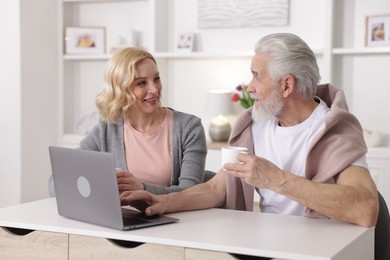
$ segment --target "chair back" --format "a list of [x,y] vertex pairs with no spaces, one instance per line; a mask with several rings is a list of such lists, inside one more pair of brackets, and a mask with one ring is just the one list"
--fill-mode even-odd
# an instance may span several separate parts
[[207,182],[208,181],[216,175],[216,173],[212,171],[208,170],[205,170],[205,172],[203,182]]
[[379,212],[377,222],[375,228],[375,260],[390,260],[390,218],[388,208],[386,202],[378,190]]

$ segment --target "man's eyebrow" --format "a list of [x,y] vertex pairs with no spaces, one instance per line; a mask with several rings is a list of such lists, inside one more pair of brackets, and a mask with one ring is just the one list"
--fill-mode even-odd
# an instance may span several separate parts
[[252,74],[257,76],[258,74],[258,72],[251,70],[251,72]]

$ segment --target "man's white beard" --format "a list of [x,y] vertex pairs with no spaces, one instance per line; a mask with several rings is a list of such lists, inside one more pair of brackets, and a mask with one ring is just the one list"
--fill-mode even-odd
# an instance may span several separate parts
[[257,102],[261,103],[259,107],[258,108],[254,105],[252,112],[252,117],[253,121],[257,123],[266,121],[278,116],[281,112],[283,108],[283,103],[281,98],[281,94],[275,89],[272,93],[270,97],[262,100],[260,97],[256,97]]

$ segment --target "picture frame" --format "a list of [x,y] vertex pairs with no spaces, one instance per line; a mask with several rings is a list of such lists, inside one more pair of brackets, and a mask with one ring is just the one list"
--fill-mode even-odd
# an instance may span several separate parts
[[383,46],[390,46],[390,14],[385,14],[387,15],[381,15],[367,16],[366,19],[366,46],[368,47]]
[[192,52],[193,50],[194,37],[194,33],[188,32],[184,32],[186,33],[180,33],[178,36],[176,46],[176,51],[181,52]]
[[65,27],[65,54],[105,54],[105,27]]

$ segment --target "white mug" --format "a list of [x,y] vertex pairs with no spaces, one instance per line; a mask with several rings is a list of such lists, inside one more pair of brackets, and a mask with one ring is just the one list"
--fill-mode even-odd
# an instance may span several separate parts
[[245,147],[236,147],[230,146],[232,147],[224,147],[221,149],[222,153],[222,167],[227,163],[237,163],[241,162],[237,159],[238,154],[243,153],[248,153],[248,149]]

